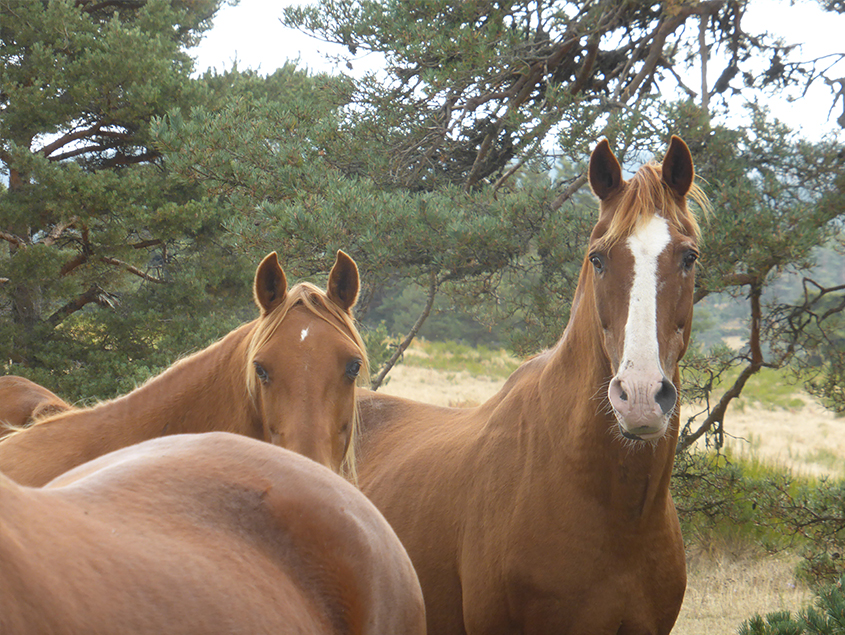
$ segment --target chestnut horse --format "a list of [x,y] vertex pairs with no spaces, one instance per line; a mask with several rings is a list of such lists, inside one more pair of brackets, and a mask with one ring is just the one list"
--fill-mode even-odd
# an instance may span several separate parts
[[0,376],[0,439],[13,430],[30,425],[36,420],[72,408],[69,404],[47,389],[23,377],[12,375]]
[[695,184],[692,160],[685,142],[673,136],[662,165],[648,164],[626,182],[607,141],[599,142],[590,159],[589,180],[601,204],[573,302],[569,323],[557,345],[522,364],[492,399],[473,409],[443,408],[374,393],[360,395],[359,485],[392,525],[411,556],[424,590],[429,633],[440,635],[520,634],[659,635],[670,633],[683,600],[686,578],[683,542],[669,487],[678,433],[678,365],[690,337],[699,227],[685,200],[689,194],[706,209],[706,200]]
[[23,485],[41,485],[73,467],[108,452],[158,436],[192,432],[222,431],[239,433],[291,449],[354,478],[354,439],[356,427],[356,381],[361,371],[368,372],[365,347],[350,315],[359,294],[359,273],[353,260],[339,251],[325,293],[310,283],[301,283],[289,289],[275,251],[263,259],[255,273],[254,296],[261,315],[205,349],[182,360],[128,394],[89,408],[72,410],[39,420],[36,424],[12,434],[0,441],[0,472]]
[[355,487],[326,468],[295,453],[242,436],[219,432],[155,439],[102,456],[67,473],[40,489],[21,486],[0,474],[0,631],[3,635],[68,634],[176,634],[283,633],[385,635],[423,635],[426,627],[421,589],[407,553],[382,515]]

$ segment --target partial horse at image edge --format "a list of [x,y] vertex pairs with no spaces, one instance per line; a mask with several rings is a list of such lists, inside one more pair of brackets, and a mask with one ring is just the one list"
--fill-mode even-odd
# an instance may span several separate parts
[[662,163],[645,165],[627,182],[606,140],[599,143],[590,157],[589,181],[601,205],[584,260],[568,324],[558,344],[522,364],[493,398],[473,409],[444,408],[364,390],[360,396],[359,486],[387,518],[409,552],[423,587],[429,632],[440,635],[535,634],[668,635],[681,607],[686,583],[684,546],[669,486],[679,429],[679,364],[690,337],[699,227],[685,200],[689,197],[707,208],[706,198],[695,185],[691,153],[679,137],[673,137]]
[[0,581],[0,631],[5,635],[147,634],[208,635],[238,632],[380,635],[424,635],[425,623],[423,600],[416,574],[402,545],[379,511],[352,485],[323,466],[292,452],[238,435],[218,432],[155,439],[111,453],[74,469],[42,488],[22,487],[0,474],[0,558],[4,569]]
[[71,405],[46,388],[24,377],[13,375],[0,376],[0,439],[12,432],[29,426],[38,420],[71,409]]

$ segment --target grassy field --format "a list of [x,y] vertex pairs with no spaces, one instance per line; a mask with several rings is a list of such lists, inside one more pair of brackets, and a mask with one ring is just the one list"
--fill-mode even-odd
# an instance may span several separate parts
[[[735,633],[740,624],[755,613],[763,614],[779,610],[798,610],[810,602],[813,594],[796,579],[795,568],[799,557],[795,555],[766,556],[743,540],[741,530],[724,532],[721,536],[687,536],[688,587],[681,613],[673,633],[680,635],[710,635]],[[736,458],[775,466],[808,476],[842,476],[845,463],[845,421],[835,416],[773,371],[768,370],[751,379],[743,397],[735,402],[726,420],[728,434],[726,451]],[[480,404],[495,393],[520,362],[501,350],[475,349],[457,344],[416,341],[406,354],[403,363],[392,371],[384,392],[440,405],[469,406]],[[681,416],[688,416],[696,407],[691,406]]]
[[431,369],[454,376],[458,374],[495,379],[506,379],[519,366],[520,361],[503,350],[491,349],[483,346],[471,347],[465,344],[453,342],[435,342],[418,339],[405,355],[404,364],[411,367]]

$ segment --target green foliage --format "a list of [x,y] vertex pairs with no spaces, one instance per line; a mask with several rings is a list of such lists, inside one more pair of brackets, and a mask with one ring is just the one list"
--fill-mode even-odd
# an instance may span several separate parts
[[[370,368],[370,373],[371,377],[380,368],[386,363],[393,353],[393,348],[397,345],[396,338],[391,335],[384,323],[380,323],[374,326],[364,327],[359,326],[359,330],[366,347]],[[390,378],[386,378],[381,385],[386,385]]]
[[[750,125],[735,129],[713,124],[718,95],[752,89],[784,90],[798,77],[781,68],[793,53],[764,35],[743,30],[743,3],[615,3],[358,2],[347,0],[284,8],[283,22],[345,46],[351,56],[373,52],[386,59],[385,74],[357,79],[309,74],[290,63],[267,76],[237,70],[194,78],[187,50],[208,26],[222,0],[117,0],[113,2],[17,0],[0,5],[0,160],[10,186],[0,193],[0,229],[9,253],[0,254],[0,308],[9,319],[0,328],[0,351],[10,371],[45,378],[83,395],[86,381],[104,395],[135,381],[129,359],[149,370],[221,333],[249,312],[249,279],[260,256],[278,249],[291,280],[323,274],[338,247],[354,256],[364,276],[359,314],[365,323],[383,323],[393,336],[410,328],[432,300],[427,335],[506,344],[524,354],[552,344],[562,333],[597,207],[582,178],[589,150],[601,135],[608,137],[628,170],[637,167],[677,132],[686,139],[717,212],[706,226],[697,299],[721,293],[753,299],[785,274],[805,273],[814,263],[816,244],[837,245],[842,191],[841,143],[805,143],[752,107]],[[813,388],[835,401],[843,370],[836,318],[797,329],[783,301],[744,331],[759,329],[759,349],[733,355],[717,350],[710,367],[795,363]],[[699,55],[698,24],[704,24],[716,50],[725,48],[725,72],[703,103],[666,103],[666,85]],[[715,386],[704,361],[698,362],[699,396]],[[827,315],[839,292],[820,293]],[[126,378],[108,389],[97,374]],[[755,69],[762,60],[771,65],[763,83]],[[798,312],[816,314],[819,303]],[[715,306],[709,320],[722,320]]]
[[755,460],[708,452],[680,453],[676,458],[673,474],[672,491],[684,535],[687,542],[707,551],[723,553],[738,553],[749,550],[777,551],[794,547],[792,534],[785,531],[786,521],[762,502],[776,499],[771,493],[775,489],[791,492],[794,487],[792,478],[781,470]]
[[801,625],[793,619],[790,611],[781,611],[767,614],[765,618],[757,615],[744,622],[738,631],[738,635],[801,635],[806,632]]
[[821,590],[815,600],[815,606],[811,606],[794,616],[789,611],[771,613],[763,617],[756,615],[743,623],[738,631],[738,635],[842,635],[845,631],[845,591],[843,587],[845,580],[841,579]]
[[787,551],[801,555],[798,575],[817,589],[829,585],[845,574],[845,564],[841,555],[845,552],[845,481],[836,479],[799,477],[757,460],[710,452],[679,453],[674,468],[672,490],[685,539],[703,549],[731,553],[750,549],[771,552]]

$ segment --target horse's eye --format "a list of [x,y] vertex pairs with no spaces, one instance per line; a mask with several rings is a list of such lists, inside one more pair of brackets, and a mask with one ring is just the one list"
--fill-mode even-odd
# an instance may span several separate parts
[[269,374],[265,368],[258,362],[254,361],[253,363],[257,376],[262,383],[266,384],[269,380]]
[[595,253],[589,256],[589,260],[593,266],[597,273],[603,273],[605,269],[605,258],[600,254]]
[[349,378],[354,380],[358,377],[360,370],[362,366],[362,361],[357,359],[351,361],[347,363],[346,368],[346,374]]
[[690,271],[693,267],[698,258],[698,253],[694,251],[688,251],[683,258],[683,267],[685,271]]

